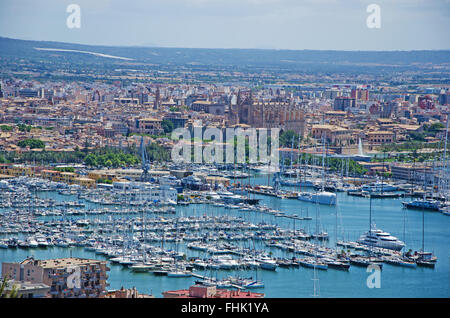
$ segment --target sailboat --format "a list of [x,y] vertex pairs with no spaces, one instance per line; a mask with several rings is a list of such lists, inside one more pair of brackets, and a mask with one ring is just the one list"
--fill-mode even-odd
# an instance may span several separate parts
[[325,191],[325,168],[324,164],[325,160],[325,139],[323,139],[322,162],[322,181],[321,190],[315,193],[309,192],[298,192],[298,200],[314,203],[328,205],[335,205],[337,201],[337,197],[335,193],[331,192]]
[[[251,278],[253,277],[247,278],[242,278],[238,280],[236,285],[242,286],[243,288],[247,289],[251,289],[264,288],[264,283],[260,280],[258,280],[258,266],[252,266],[255,270],[255,279]],[[253,260],[254,263],[250,260],[248,264],[254,264],[258,265],[258,263]],[[256,250],[253,238],[252,240],[253,244],[253,248],[256,254]],[[254,257],[256,260],[256,255]]]
[[[175,259],[175,267],[174,269],[167,272],[167,276],[169,277],[178,278],[186,277],[190,277],[192,276],[192,272],[185,269],[182,269],[179,265],[179,263],[177,259]],[[176,230],[175,242],[176,246],[176,251],[178,255],[178,240],[177,242],[178,234],[178,223],[176,220],[175,224]]]
[[[314,248],[314,257],[310,256],[305,257],[298,260],[298,263],[302,266],[308,268],[313,268],[315,272],[317,269],[322,270],[327,270],[328,266],[323,260],[319,260],[317,256],[317,251],[318,247],[316,245]],[[319,207],[317,203],[316,204],[316,239],[321,240],[318,238],[318,234],[322,234],[323,233],[319,233],[319,226],[318,222],[319,218]]]
[[[422,213],[422,246],[420,251],[415,253],[414,255],[406,254],[406,256],[410,258],[415,261],[415,262],[418,266],[434,268],[437,261],[437,257],[432,254],[434,253],[429,252],[425,252],[424,244],[425,240],[424,241],[425,233],[425,210],[423,210]],[[426,186],[426,181],[425,183],[425,188]]]
[[142,219],[143,227],[142,231],[143,235],[143,254],[142,256],[143,260],[134,264],[129,267],[132,271],[137,272],[147,272],[155,267],[154,266],[153,264],[147,262],[147,253],[145,249],[146,247],[146,228],[145,215],[146,211],[145,210],[145,205],[142,211]]
[[[394,265],[405,267],[413,268],[417,267],[415,260],[409,257],[410,252],[409,251],[400,256],[389,256],[385,257],[385,261],[389,264]],[[404,213],[404,228],[403,230],[404,232],[403,237],[404,235],[404,240],[406,240],[406,213]]]
[[[322,258],[323,261],[327,264],[329,268],[332,268],[340,270],[349,270],[350,266],[350,264],[348,260],[343,258],[340,258],[337,250],[337,246],[336,244],[336,249],[335,254],[336,252],[337,257],[330,257]],[[335,211],[335,217],[336,215],[335,222],[335,241],[338,242],[338,234],[337,236],[338,228],[338,208],[336,208]]]

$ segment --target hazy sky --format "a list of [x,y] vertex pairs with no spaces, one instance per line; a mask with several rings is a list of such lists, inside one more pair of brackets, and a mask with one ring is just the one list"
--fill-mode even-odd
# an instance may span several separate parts
[[[395,50],[450,49],[450,0],[67,0],[0,0],[0,36],[34,40],[45,40],[107,45],[152,45],[174,47],[228,48],[322,49],[343,50]],[[81,6],[81,29],[69,29],[66,25],[66,20],[69,15],[66,11],[67,6],[73,3]],[[371,14],[366,12],[367,5],[374,3],[381,7],[381,29],[368,29],[366,19]]]

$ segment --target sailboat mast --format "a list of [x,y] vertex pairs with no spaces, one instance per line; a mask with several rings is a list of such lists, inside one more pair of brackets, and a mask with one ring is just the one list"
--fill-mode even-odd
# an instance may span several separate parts
[[372,196],[373,195],[369,194],[369,234],[371,234],[372,220]]
[[422,211],[422,252],[426,251],[425,250],[424,247],[424,215],[425,217],[424,208]]
[[443,157],[444,173],[442,177],[444,178],[444,182],[443,180],[444,186],[444,193],[446,196],[446,200],[448,196],[448,179],[447,160],[446,156],[447,148],[448,133],[449,121],[450,113],[447,113],[446,131],[445,136],[444,152]]
[[322,148],[322,191],[324,191],[325,183],[325,149],[326,132],[324,132],[324,136],[322,142],[323,143]]
[[290,157],[290,168],[292,174],[293,164],[293,158],[294,142],[294,136],[292,136],[291,146]]

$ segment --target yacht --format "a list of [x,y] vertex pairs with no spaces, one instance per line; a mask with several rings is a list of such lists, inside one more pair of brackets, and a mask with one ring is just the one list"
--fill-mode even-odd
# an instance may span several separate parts
[[308,268],[310,268],[322,270],[327,270],[328,268],[328,264],[320,260],[316,260],[315,258],[311,257],[307,257],[303,258],[298,260],[298,261],[301,266]]
[[222,269],[228,270],[236,268],[239,266],[239,263],[235,260],[229,255],[220,255],[216,257],[213,257],[213,262],[214,260],[216,264],[219,265],[219,268]]
[[418,199],[408,202],[402,202],[402,203],[405,208],[412,209],[422,209],[435,211],[439,211],[441,207],[441,203],[437,201],[433,200],[419,199]]
[[192,276],[192,272],[184,270],[173,270],[175,271],[171,271],[167,272],[167,276],[169,277],[178,278],[190,277]]
[[10,246],[4,241],[0,241],[0,248],[4,248],[6,249]]
[[417,267],[417,266],[416,262],[407,258],[397,257],[386,257],[384,260],[385,262],[389,264],[394,265],[405,267],[409,267],[413,268]]
[[405,246],[404,242],[400,241],[396,237],[392,236],[388,233],[376,228],[376,226],[372,226],[371,230],[361,235],[357,242],[361,244],[373,247],[384,248],[399,251]]
[[374,182],[376,183],[372,183],[364,185],[361,188],[362,191],[371,192],[388,192],[397,191],[399,188],[396,186],[392,185],[388,183],[378,182]]
[[381,269],[383,265],[382,260],[377,258],[362,256],[356,256],[356,254],[353,258],[352,256],[349,261],[351,265],[359,266],[363,267],[367,267],[371,265],[375,265],[379,267]]
[[429,267],[434,268],[437,261],[437,257],[435,256],[430,252],[424,252],[420,251],[415,255],[411,257],[415,261],[418,266]]
[[350,263],[346,261],[334,260],[336,259],[330,258],[322,258],[322,261],[326,264],[327,264],[329,268],[332,268],[340,270],[349,270],[350,266]]
[[335,205],[337,200],[337,197],[335,193],[323,191],[321,191],[316,193],[304,192],[300,192],[298,195],[298,200],[314,203],[329,205]]
[[132,271],[137,272],[147,272],[152,269],[154,268],[154,266],[150,264],[142,263],[135,263],[129,267]]
[[258,260],[260,264],[260,268],[263,269],[268,270],[275,271],[278,266],[278,265],[275,260],[272,259],[268,257],[262,257],[258,259]]

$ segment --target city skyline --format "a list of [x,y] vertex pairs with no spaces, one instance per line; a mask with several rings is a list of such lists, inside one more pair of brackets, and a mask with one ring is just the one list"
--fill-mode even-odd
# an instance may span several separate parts
[[[8,1],[0,3],[0,20],[1,36],[28,40],[53,41],[94,45],[205,48],[228,48],[259,49],[373,51],[418,50],[449,50],[450,44],[446,32],[450,25],[450,2],[446,0],[423,1],[419,0],[390,2],[359,0],[343,1],[339,0],[303,1],[281,0],[258,0],[228,1],[216,0],[132,1],[125,4],[115,0],[85,1],[58,1],[42,0],[38,2],[26,0]],[[71,4],[78,4],[81,10],[80,28],[69,28],[65,23],[71,13],[65,10]],[[372,14],[366,10],[370,4],[380,5],[381,28],[368,28],[366,20]]]

